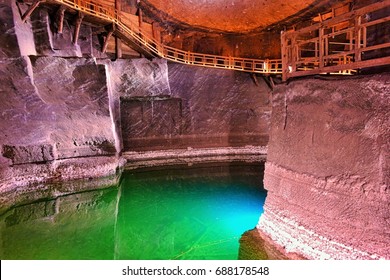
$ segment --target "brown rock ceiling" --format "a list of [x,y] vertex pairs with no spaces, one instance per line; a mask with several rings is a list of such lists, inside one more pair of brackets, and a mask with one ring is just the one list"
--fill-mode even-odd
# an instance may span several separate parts
[[[314,0],[299,0],[295,1],[275,0],[147,0],[142,2],[153,5],[157,9],[181,22],[189,25],[212,30],[219,30],[227,32],[245,32],[266,27],[276,23],[294,15],[308,8],[318,2]],[[324,3],[329,1],[320,1]]]

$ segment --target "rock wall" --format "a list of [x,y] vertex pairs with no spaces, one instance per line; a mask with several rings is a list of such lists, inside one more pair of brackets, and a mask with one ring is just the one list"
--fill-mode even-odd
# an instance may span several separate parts
[[98,61],[92,57],[97,50],[92,50],[92,33],[83,29],[81,33],[89,43],[90,49],[83,47],[83,43],[72,45],[71,40],[71,27],[66,24],[63,34],[56,34],[49,16],[49,12],[45,7],[37,9],[26,23],[22,23],[20,13],[25,11],[27,6],[23,4],[16,5],[15,1],[2,0],[0,4],[0,26],[1,30],[0,59],[0,92],[2,99],[0,106],[1,117],[0,122],[0,211],[13,204],[24,203],[31,198],[39,198],[32,191],[45,193],[47,198],[74,191],[74,189],[64,190],[53,188],[47,193],[43,183],[77,179],[111,176],[110,183],[115,184],[114,177],[121,162],[117,156],[118,139],[113,120],[113,95],[108,84],[109,74],[106,60]]
[[[253,80],[249,74],[179,65],[168,65],[165,60],[129,59],[109,60],[106,55],[100,52],[103,31],[94,26],[82,24],[77,44],[72,44],[74,16],[66,13],[63,32],[58,34],[54,15],[57,11],[50,5],[40,5],[23,24],[21,16],[27,9],[28,5],[10,0],[0,0],[0,92],[2,99],[0,106],[0,198],[3,208],[38,198],[33,194],[40,191],[47,197],[54,197],[71,192],[71,190],[51,189],[47,192],[44,184],[69,180],[108,176],[110,182],[115,183],[115,176],[125,160],[120,157],[121,152],[126,151],[170,149],[196,147],[266,146],[269,116],[268,96],[270,90],[262,79]],[[20,201],[15,197],[21,195]]]
[[[122,84],[131,84],[128,80],[153,80],[153,87],[159,84],[159,89],[149,87],[146,91],[144,86],[139,89],[126,88],[120,90],[121,100],[121,116],[124,150],[147,150],[160,149],[244,146],[248,145],[259,146],[266,146],[268,141],[268,130],[270,114],[269,98],[270,90],[264,80],[260,77],[252,77],[247,73],[189,66],[177,64],[168,64],[168,72],[164,72],[167,65],[155,60],[147,65],[137,63],[140,70],[131,72],[127,70],[122,72]],[[132,63],[131,68],[135,66],[135,61],[126,63]]]
[[274,93],[270,134],[270,141],[266,166],[264,184],[268,192],[264,214],[260,218],[258,229],[272,238],[274,242],[288,253],[295,252],[312,259],[369,259],[390,258],[390,167],[389,163],[390,153],[390,114],[390,74],[382,74],[374,76],[327,80],[305,79],[294,81],[287,85],[278,86]]

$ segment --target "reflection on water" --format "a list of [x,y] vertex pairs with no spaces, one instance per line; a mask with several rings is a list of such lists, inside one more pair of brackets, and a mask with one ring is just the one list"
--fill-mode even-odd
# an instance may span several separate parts
[[0,259],[237,259],[240,236],[247,230],[254,228],[260,215],[266,194],[262,186],[263,164],[242,165],[234,164],[221,164],[217,166],[181,167],[157,170],[128,171],[124,173],[119,187],[70,195],[47,201],[43,201],[15,208],[0,217]]

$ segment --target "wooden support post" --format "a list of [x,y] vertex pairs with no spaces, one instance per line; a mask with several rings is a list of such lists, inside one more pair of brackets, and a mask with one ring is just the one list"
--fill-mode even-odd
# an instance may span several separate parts
[[354,31],[355,45],[354,49],[355,55],[355,62],[360,61],[361,61],[361,53],[360,49],[361,45],[361,16],[356,16],[355,21],[355,27]]
[[65,13],[66,7],[63,5],[61,5],[57,11],[56,16],[57,29],[57,33],[62,34],[63,30],[63,24]]
[[364,26],[362,29],[362,35],[363,39],[362,37],[363,42],[363,46],[362,46],[363,48],[367,47],[367,27]]
[[352,51],[353,49],[353,32],[352,30],[349,34],[349,51]]
[[319,29],[319,67],[320,69],[324,67],[324,57],[323,59],[324,51],[324,44],[325,44],[323,36],[324,36],[324,29],[325,28],[321,27]]
[[73,40],[73,44],[75,44],[76,46],[78,39],[80,30],[83,17],[84,17],[84,14],[83,14],[79,11],[76,18],[75,22],[75,26]]
[[115,26],[113,25],[110,29],[105,39],[104,43],[102,47],[102,53],[105,53],[106,52],[109,41],[111,38],[115,30]]
[[27,19],[32,13],[39,5],[39,4],[43,2],[43,0],[35,0],[33,3],[22,16],[22,18],[21,16],[22,22],[25,22]]
[[298,57],[298,46],[296,40],[296,36],[295,32],[292,36],[291,43],[292,54],[291,58],[291,62],[292,72],[296,72]]
[[[118,59],[122,58],[122,42],[120,38],[116,36],[115,39],[115,55],[116,59]],[[117,12],[117,14],[118,20],[121,16],[121,1],[123,0],[115,0],[115,8]]]
[[142,31],[143,23],[143,13],[141,8],[138,8],[138,15],[139,23],[139,27]]
[[120,38],[119,37],[115,37],[115,53],[116,59],[118,59],[122,58],[123,54],[122,53],[122,42]]
[[[142,40],[143,38],[142,34],[143,24],[143,13],[141,8],[139,6],[138,8],[138,12],[139,28],[139,35]],[[140,54],[140,58],[143,58],[144,56],[141,52]]]
[[153,22],[152,25],[153,38],[159,43],[161,43],[161,29],[158,23],[157,22]]
[[282,80],[285,81],[287,80],[288,68],[288,59],[287,54],[288,56],[287,45],[286,32],[282,31],[281,36],[281,47],[282,65]]
[[[327,35],[324,39],[324,57],[328,57],[329,53],[329,38]],[[329,62],[329,58],[325,58],[324,65],[327,66],[328,66]]]
[[157,22],[153,22],[152,25],[152,29],[153,37],[156,43],[156,49],[158,50],[159,54],[160,56],[162,52],[161,47],[161,29],[158,23]]

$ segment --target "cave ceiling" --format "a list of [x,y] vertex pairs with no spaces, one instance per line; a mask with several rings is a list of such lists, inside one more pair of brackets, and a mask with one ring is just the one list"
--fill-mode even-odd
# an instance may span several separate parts
[[243,33],[262,29],[292,17],[296,17],[303,13],[309,9],[335,1],[301,0],[294,1],[278,0],[141,0],[142,5],[150,10],[154,10],[155,15],[159,11],[167,17],[185,25],[212,31],[217,31],[237,33]]

